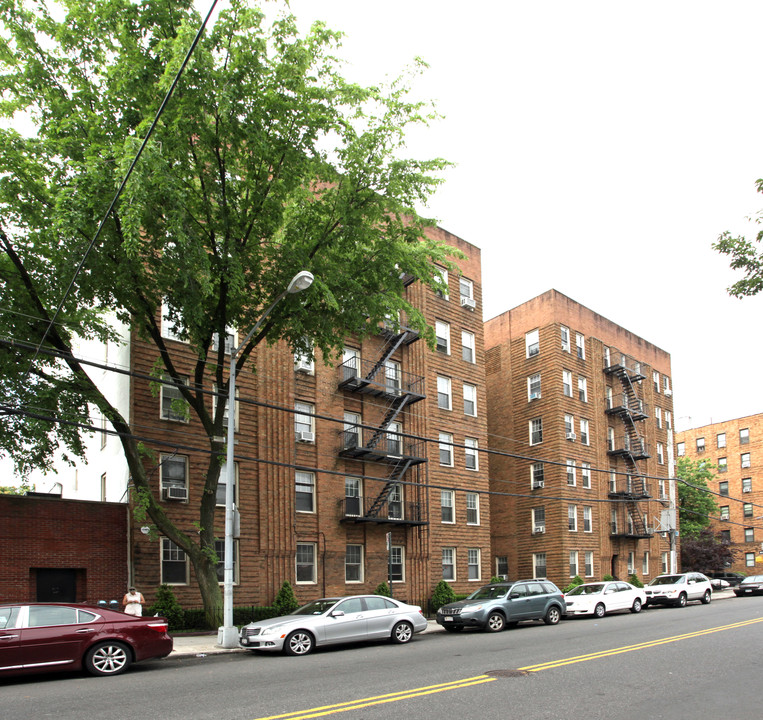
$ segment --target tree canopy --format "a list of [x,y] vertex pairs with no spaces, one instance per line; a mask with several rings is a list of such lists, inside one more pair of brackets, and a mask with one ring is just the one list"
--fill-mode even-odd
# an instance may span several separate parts
[[720,571],[731,566],[738,551],[733,550],[730,546],[730,542],[722,540],[718,537],[708,528],[704,528],[695,535],[681,540],[681,568],[685,571],[711,572]]
[[702,531],[709,526],[712,515],[718,511],[718,507],[709,490],[708,483],[715,477],[712,471],[715,467],[706,460],[695,461],[685,457],[679,457],[677,465],[680,529],[683,544],[683,538],[697,538]]
[[[205,399],[211,388],[228,392],[224,343],[212,344],[230,328],[249,329],[299,270],[310,270],[316,279],[309,291],[280,304],[237,358],[241,369],[259,342],[285,340],[296,350],[319,349],[328,357],[339,350],[347,333],[370,333],[385,319],[405,311],[407,324],[434,338],[420,313],[403,298],[403,276],[412,276],[434,287],[439,275],[434,263],[451,268],[452,251],[425,236],[429,222],[415,213],[438,184],[445,160],[412,160],[405,155],[405,131],[436,117],[429,104],[410,99],[411,84],[423,63],[386,87],[361,87],[344,79],[336,56],[342,37],[319,23],[301,38],[294,17],[283,15],[269,27],[261,10],[243,0],[231,0],[199,42],[177,84],[172,84],[202,21],[189,0],[63,0],[48,8],[43,1],[0,0],[0,119],[29,118],[34,132],[0,129],[0,388],[0,453],[12,457],[20,473],[50,468],[54,452],[82,455],[82,434],[92,428],[91,407],[107,418],[120,437],[135,488],[155,526],[190,555],[208,608],[221,600],[214,565],[214,499],[221,455],[225,402],[211,412]],[[77,339],[116,340],[113,315],[155,347],[157,377],[167,376],[177,384],[191,415],[210,439],[210,459],[196,537],[177,529],[157,501],[156,478],[128,419],[111,403],[73,350]],[[176,359],[162,337],[159,318],[163,302],[170,321],[199,358],[190,384],[182,385]],[[157,116],[159,120],[99,236],[95,232]]]

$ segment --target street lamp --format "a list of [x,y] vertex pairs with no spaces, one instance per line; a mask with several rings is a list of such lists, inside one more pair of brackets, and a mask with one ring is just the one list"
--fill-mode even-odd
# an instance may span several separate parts
[[315,278],[311,272],[301,271],[294,276],[285,290],[276,297],[238,347],[231,352],[230,361],[229,386],[227,400],[228,417],[226,461],[225,511],[224,578],[224,609],[223,626],[218,629],[218,644],[225,648],[234,648],[238,646],[238,631],[233,622],[233,568],[234,484],[235,479],[234,468],[235,397],[236,357],[249,342],[278,303],[288,294],[294,294],[309,288]]

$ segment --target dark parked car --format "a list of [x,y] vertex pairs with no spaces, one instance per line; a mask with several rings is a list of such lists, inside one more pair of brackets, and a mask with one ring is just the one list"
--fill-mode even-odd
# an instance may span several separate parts
[[763,575],[753,575],[744,578],[739,585],[734,588],[734,593],[739,597],[749,595],[763,595]]
[[137,617],[103,607],[80,604],[62,604],[36,603],[32,604],[10,604],[0,606],[0,676],[45,672],[78,670],[84,668],[93,675],[115,675],[125,671],[134,662],[167,656],[173,650],[173,640],[168,634],[168,621],[160,617]]
[[740,583],[745,577],[742,573],[732,572],[715,572],[705,574],[712,580],[717,579],[726,581],[730,587],[734,587]]
[[532,579],[486,585],[477,590],[464,600],[442,606],[437,612],[436,621],[447,631],[459,631],[466,627],[476,627],[493,632],[501,631],[507,626],[515,626],[519,621],[530,620],[543,620],[548,624],[557,624],[566,611],[564,596],[552,582],[544,579]]

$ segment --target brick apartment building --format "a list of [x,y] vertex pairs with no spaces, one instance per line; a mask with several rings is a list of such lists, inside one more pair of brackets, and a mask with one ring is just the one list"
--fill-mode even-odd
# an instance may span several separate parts
[[[463,252],[467,258],[458,261],[461,275],[443,272],[443,291],[437,293],[413,281],[406,289],[410,301],[436,330],[437,348],[434,352],[401,320],[401,330],[384,327],[362,343],[348,336],[342,361],[327,365],[319,358],[294,357],[284,343],[258,348],[247,369],[237,377],[236,446],[236,505],[240,515],[240,533],[236,542],[234,604],[269,604],[285,579],[291,582],[300,601],[328,594],[368,592],[391,576],[394,597],[424,604],[438,581],[446,577],[460,593],[491,576],[488,483],[487,429],[480,250],[439,228],[429,233]],[[131,341],[131,367],[138,375],[131,387],[130,416],[143,435],[158,440],[148,471],[158,474],[162,507],[186,533],[193,531],[208,455],[183,449],[208,446],[201,426],[178,412],[166,387],[158,396],[140,376],[150,374],[157,352],[133,334]],[[151,539],[134,523],[134,581],[139,588],[150,589],[163,582],[171,584],[183,605],[200,603],[192,568],[183,552],[166,538]],[[162,328],[179,368],[189,372],[196,359],[185,345]],[[217,514],[218,554],[222,560],[225,515],[221,506]],[[224,487],[221,482],[217,505],[224,505]]]
[[711,524],[713,531],[728,540],[737,554],[731,570],[748,574],[763,573],[763,564],[760,560],[763,535],[761,520],[763,513],[763,413],[722,422],[710,424],[676,433],[677,454],[695,460],[706,460],[715,466],[716,478],[710,483],[710,490],[717,494],[714,498],[720,511]]
[[665,530],[670,526],[668,509],[675,503],[675,489],[667,479],[673,475],[673,409],[670,357],[666,352],[553,289],[485,323],[486,373],[489,403],[488,416],[491,453],[491,523],[496,572],[513,577],[547,576],[563,587],[576,575],[593,580],[608,574],[624,579],[634,573],[645,582],[658,574],[675,569],[675,557]]

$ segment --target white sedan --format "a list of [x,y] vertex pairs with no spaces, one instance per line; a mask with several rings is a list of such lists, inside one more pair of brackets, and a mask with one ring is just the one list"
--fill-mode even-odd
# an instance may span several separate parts
[[639,613],[645,603],[645,594],[643,590],[623,581],[607,581],[603,582],[581,584],[565,594],[565,599],[568,616],[589,614],[600,618],[609,612],[621,610],[629,610],[634,613]]

